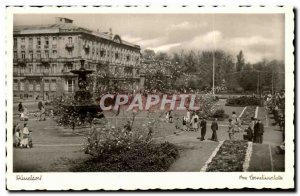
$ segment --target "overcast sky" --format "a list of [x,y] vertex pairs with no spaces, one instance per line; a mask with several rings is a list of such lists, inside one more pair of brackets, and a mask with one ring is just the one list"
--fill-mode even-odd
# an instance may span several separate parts
[[118,34],[125,40],[139,45],[144,49],[148,48],[156,51],[171,52],[183,49],[188,50],[193,49],[202,50],[223,49],[235,55],[241,50],[243,51],[247,62],[257,62],[264,58],[282,60],[284,59],[284,14],[192,14],[130,14],[75,14],[55,15],[28,14],[24,15],[14,15],[14,25],[50,24],[54,23],[57,16],[73,19],[76,25],[88,28],[93,30],[108,31],[111,27],[114,34]]

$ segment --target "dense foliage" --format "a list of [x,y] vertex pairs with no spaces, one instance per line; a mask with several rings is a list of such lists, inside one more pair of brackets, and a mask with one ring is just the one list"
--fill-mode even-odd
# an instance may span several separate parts
[[219,120],[223,120],[230,117],[229,116],[227,113],[226,115],[224,109],[218,109],[216,110],[215,111],[209,118],[213,120],[213,119],[217,118]]
[[[191,89],[204,91],[212,88],[213,62],[213,57],[215,60],[215,89],[221,88],[224,84],[226,91],[230,93],[235,92],[239,93],[250,92],[256,92],[257,93],[271,90],[272,85],[275,91],[277,90],[284,89],[284,63],[276,60],[267,60],[265,59],[256,63],[249,63],[250,59],[245,59],[242,50],[234,58],[234,55],[222,50],[212,51],[196,51],[196,50],[176,52],[170,55],[163,53],[156,54],[153,50],[146,50],[142,52],[145,62],[143,69],[148,79],[152,84],[146,82],[146,87],[152,87],[157,89],[168,88],[179,90],[184,89]],[[155,78],[157,79],[155,83]]]
[[57,98],[52,100],[46,107],[47,112],[52,110],[53,114],[53,118],[56,122],[58,126],[69,127],[86,125],[90,125],[92,118],[88,115],[79,115],[77,111],[73,108],[71,106],[75,105],[75,100],[71,97],[66,96],[63,98]]
[[176,147],[176,146],[167,142],[158,144],[151,141],[151,137],[147,131],[131,131],[125,128],[123,129],[117,129],[105,127],[99,128],[94,127],[87,138],[87,142],[85,146],[85,152],[92,157],[85,161],[75,165],[71,169],[71,171],[82,172],[148,172],[167,171],[169,167],[176,159],[180,155]]
[[241,97],[236,97],[228,98],[226,104],[226,106],[256,106],[260,105],[260,99],[254,96],[239,96]]

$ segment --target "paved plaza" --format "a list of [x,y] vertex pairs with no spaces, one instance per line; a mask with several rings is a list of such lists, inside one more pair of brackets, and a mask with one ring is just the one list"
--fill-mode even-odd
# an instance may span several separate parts
[[[68,171],[68,165],[65,165],[64,160],[70,160],[83,159],[89,157],[82,150],[82,145],[85,141],[85,136],[87,135],[89,128],[77,128],[74,133],[72,129],[65,128],[57,126],[54,120],[48,117],[46,121],[37,121],[34,116],[30,116],[28,123],[29,128],[32,132],[34,147],[30,149],[24,149],[14,148],[13,152],[14,166],[14,171],[18,172],[35,171],[35,172]],[[196,132],[189,131],[187,132],[175,129],[175,123],[169,123],[164,121],[164,116],[162,116],[158,126],[153,135],[153,142],[159,142],[168,141],[178,146],[180,153],[179,159],[170,167],[169,171],[186,171],[199,172],[219,143],[209,140],[212,133],[210,126],[211,122],[207,121],[207,131],[205,141],[201,141],[196,137],[200,137],[200,131]],[[260,107],[258,113],[265,126],[264,141],[263,145],[254,145],[254,150],[253,155],[256,161],[250,165],[250,170],[256,171],[280,171],[284,170],[284,155],[278,156],[275,152],[276,146],[280,145],[282,141],[282,132],[279,131],[279,127],[272,126],[272,120],[267,115],[264,108]],[[114,113],[107,113],[106,115],[109,121],[112,125],[122,126],[127,120],[125,111],[121,111],[119,116],[115,118]],[[223,141],[228,139],[228,126],[226,121],[219,121],[218,140]],[[243,107],[233,107],[225,106],[225,101],[221,100],[216,104],[225,109],[223,110],[228,114],[235,110],[238,115],[243,111]],[[141,113],[136,117],[135,125],[139,126],[146,122],[144,117],[147,113]],[[240,132],[235,134],[235,138],[239,140],[243,138],[244,133]],[[33,102],[29,104],[29,111],[35,111],[36,106]],[[18,118],[16,114],[14,118],[16,122]],[[178,112],[178,116],[182,115]],[[243,125],[243,129],[247,127]],[[267,153],[268,157],[264,157]]]

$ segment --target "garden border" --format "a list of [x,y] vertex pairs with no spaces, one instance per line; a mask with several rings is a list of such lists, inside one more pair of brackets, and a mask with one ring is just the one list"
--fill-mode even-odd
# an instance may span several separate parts
[[206,172],[208,166],[213,159],[216,155],[222,145],[223,145],[224,141],[220,141],[220,142],[213,152],[209,158],[205,163],[205,164],[200,170],[200,172]]
[[252,156],[253,144],[252,142],[248,142],[247,152],[246,150],[246,152],[244,161],[243,166],[243,172],[247,172],[250,165],[251,157]]

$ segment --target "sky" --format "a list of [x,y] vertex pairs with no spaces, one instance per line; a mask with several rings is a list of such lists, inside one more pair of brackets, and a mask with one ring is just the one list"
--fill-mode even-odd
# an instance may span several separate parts
[[74,20],[74,24],[93,30],[97,30],[105,32],[112,28],[113,34],[118,34],[124,40],[140,45],[142,49],[152,49],[156,52],[164,52],[171,53],[183,50],[197,50],[201,51],[206,50],[222,49],[236,56],[241,49],[244,54],[246,62],[254,63],[264,59],[275,60],[284,60],[284,14],[58,14],[19,14],[14,16],[14,25],[27,25],[50,24],[55,23],[55,17],[66,17]]

